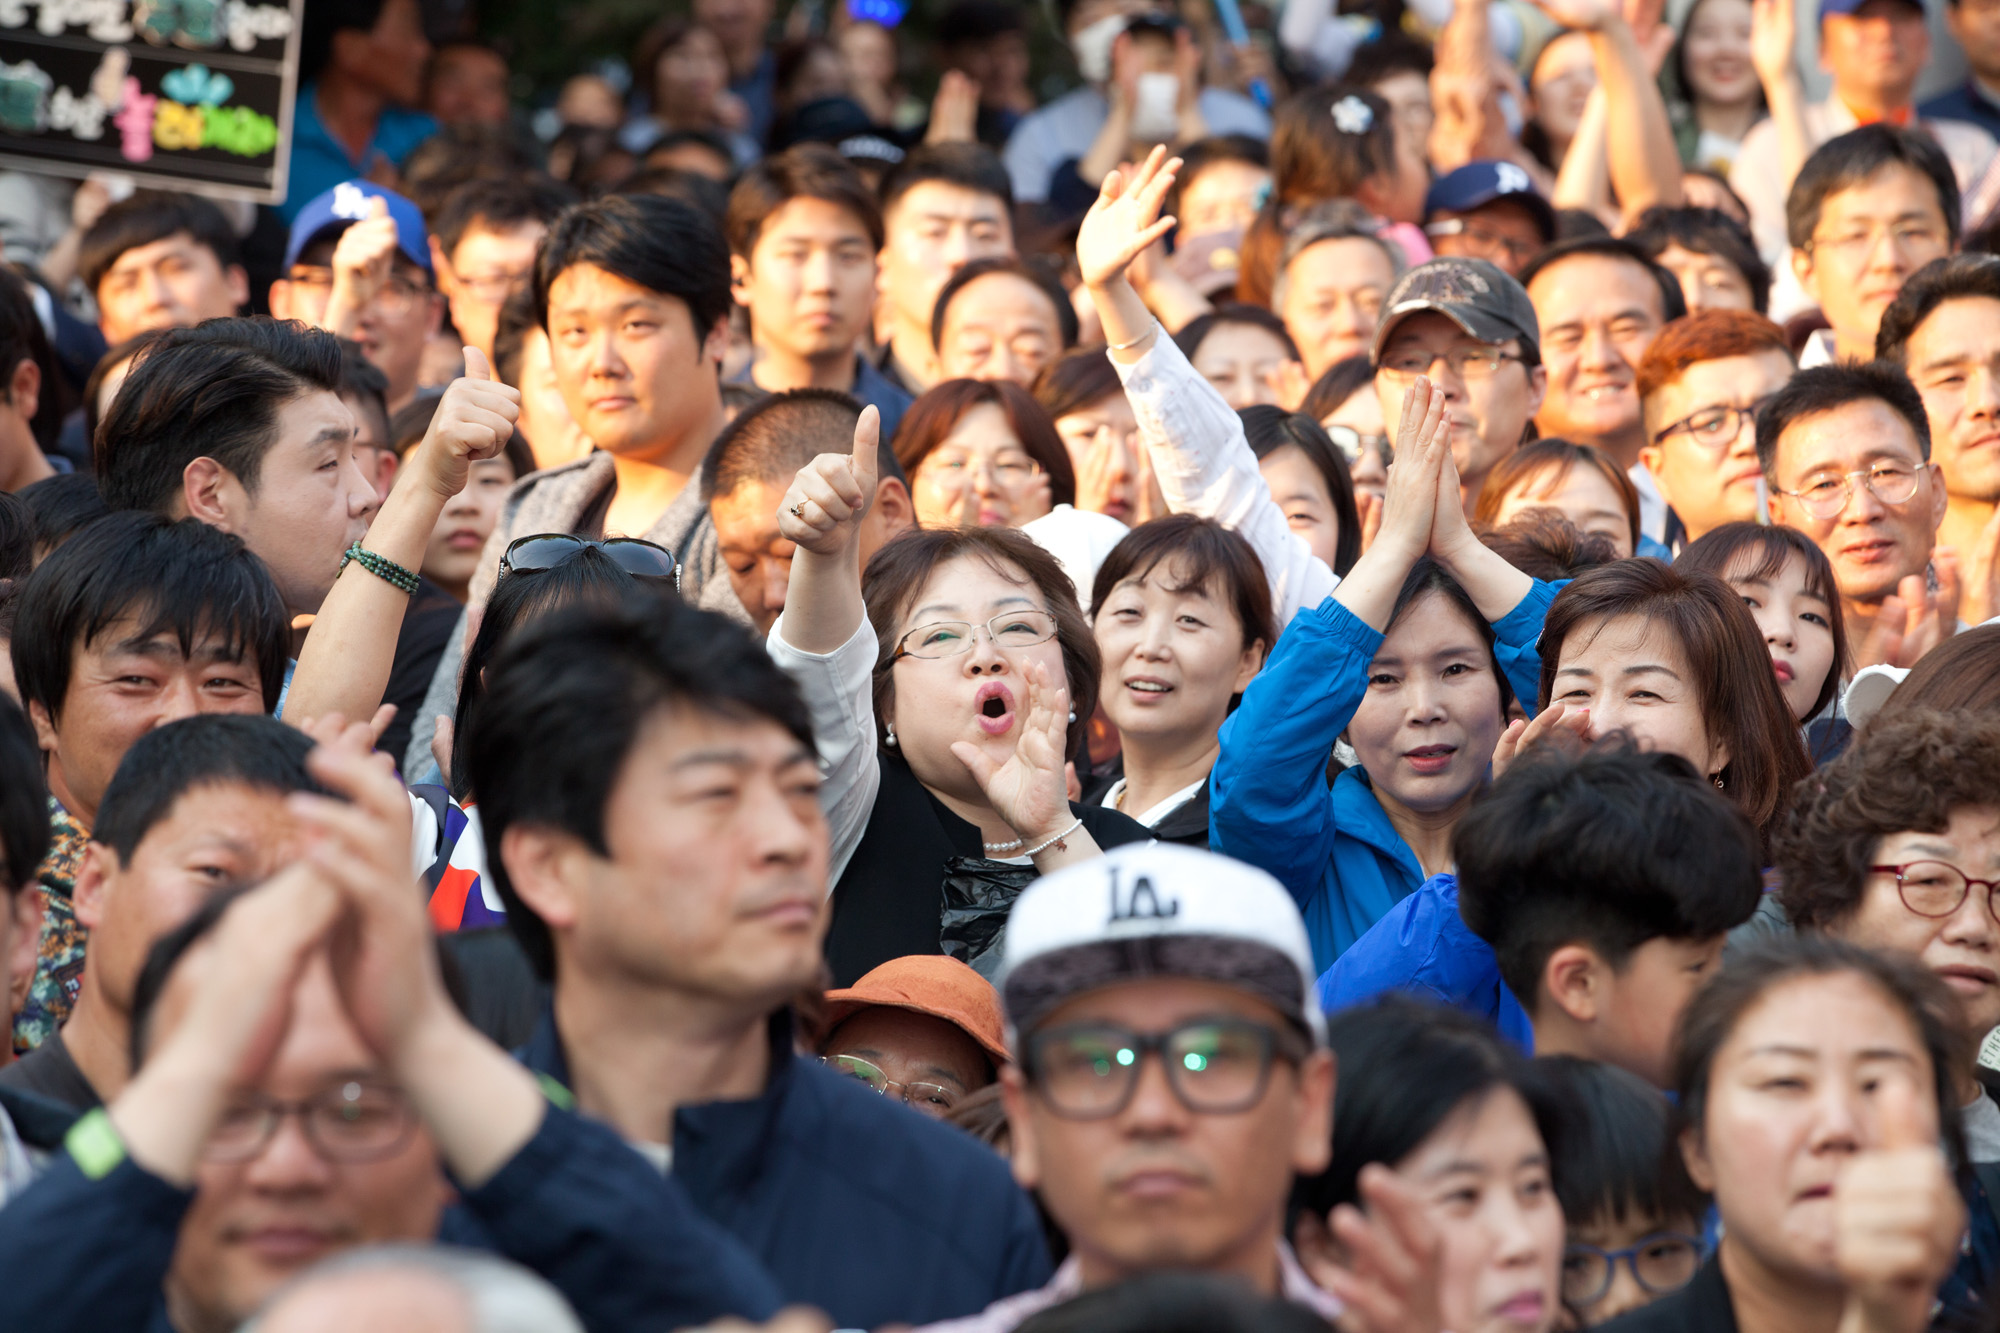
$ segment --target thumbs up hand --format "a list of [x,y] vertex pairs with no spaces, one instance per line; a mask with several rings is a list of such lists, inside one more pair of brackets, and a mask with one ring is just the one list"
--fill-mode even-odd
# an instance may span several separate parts
[[777,517],[781,536],[815,555],[834,556],[850,548],[858,536],[859,528],[875,498],[878,477],[877,456],[880,433],[880,412],[873,405],[864,408],[856,425],[851,454],[821,454],[799,471],[782,501]]
[[1956,1261],[1967,1222],[1965,1208],[1939,1145],[1929,1091],[1911,1078],[1895,1078],[1875,1094],[1876,1130],[1873,1143],[1856,1154],[1841,1171],[1834,1189],[1836,1263],[1849,1292],[1840,1327],[1841,1333],[1918,1333],[1928,1325],[1935,1292]]
[[464,489],[472,462],[498,457],[513,432],[522,401],[520,391],[494,379],[486,358],[477,348],[465,347],[466,374],[445,389],[427,433],[411,460],[413,467],[444,501]]

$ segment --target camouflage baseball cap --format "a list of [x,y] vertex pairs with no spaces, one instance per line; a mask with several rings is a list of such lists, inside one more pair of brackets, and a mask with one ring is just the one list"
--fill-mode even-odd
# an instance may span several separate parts
[[1383,347],[1398,323],[1410,314],[1429,311],[1445,315],[1472,338],[1493,344],[1519,338],[1524,350],[1539,360],[1539,327],[1534,308],[1523,286],[1492,263],[1481,259],[1455,257],[1433,259],[1406,272],[1392,287],[1380,315],[1371,350],[1371,359],[1379,363]]

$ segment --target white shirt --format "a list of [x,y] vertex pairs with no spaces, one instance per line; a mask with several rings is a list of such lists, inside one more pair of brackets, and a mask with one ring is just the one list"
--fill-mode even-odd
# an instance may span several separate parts
[[2000,1162],[2000,1107],[1982,1091],[1963,1111],[1962,1122],[1969,1160],[1978,1163]]
[[[1207,781],[1205,777],[1171,794],[1152,807],[1142,812],[1121,811],[1148,828],[1154,827],[1163,818],[1193,797]],[[1105,808],[1118,809],[1126,791],[1126,780],[1121,777],[1106,790],[1100,803]]]
[[837,884],[863,836],[880,787],[875,722],[872,705],[872,677],[879,643],[865,614],[847,643],[827,654],[814,654],[795,648],[784,639],[785,618],[782,612],[768,633],[766,647],[770,656],[798,685],[809,711],[823,780],[818,799],[828,822],[830,850],[828,887]]

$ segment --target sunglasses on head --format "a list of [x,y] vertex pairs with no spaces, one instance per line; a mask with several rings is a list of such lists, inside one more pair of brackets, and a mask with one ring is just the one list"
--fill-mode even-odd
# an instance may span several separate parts
[[586,549],[595,549],[617,567],[636,578],[669,582],[678,590],[680,583],[680,568],[673,554],[654,542],[634,538],[586,539],[568,534],[554,533],[523,536],[508,545],[500,563],[500,575],[546,571],[559,567]]

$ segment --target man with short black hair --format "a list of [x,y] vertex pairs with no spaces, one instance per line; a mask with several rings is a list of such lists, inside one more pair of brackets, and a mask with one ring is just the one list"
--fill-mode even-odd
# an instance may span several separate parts
[[1957,629],[1958,587],[1933,591],[1930,584],[1932,550],[1948,499],[1937,465],[1930,461],[1931,434],[1923,400],[1905,374],[1891,363],[1875,362],[1821,366],[1801,371],[1759,410],[1756,429],[1759,461],[1769,492],[1772,521],[1805,532],[1829,557],[1842,604],[1854,666],[1882,663],[1908,667]]
[[239,539],[205,524],[127,511],[99,519],[70,538],[30,575],[19,594],[12,650],[13,676],[46,759],[53,849],[39,871],[45,913],[36,978],[14,1026],[16,1050],[28,1050],[47,1038],[70,1012],[83,962],[83,937],[71,910],[73,883],[107,786],[127,751],[139,738],[169,721],[202,713],[268,714],[276,707],[285,676],[290,617],[266,569]]
[[[1544,250],[1522,271],[1521,281],[1534,303],[1541,330],[1541,347],[1548,370],[1548,390],[1535,419],[1541,434],[1600,448],[1624,470],[1635,469],[1644,437],[1636,369],[1651,341],[1668,322],[1687,314],[1678,281],[1631,242],[1599,236],[1564,242]],[[1658,536],[1657,524],[1647,523],[1647,535]]]
[[[1304,925],[1288,893],[1265,873],[1204,851],[1156,843],[1115,848],[1099,859],[1048,874],[1025,889],[1010,916],[999,980],[1015,1062],[1001,1072],[1015,1178],[1038,1196],[1068,1241],[1071,1255],[1048,1284],[926,1333],[1008,1333],[1040,1311],[1080,1294],[1156,1271],[1200,1272],[1232,1277],[1264,1295],[1303,1304],[1329,1320],[1342,1313],[1341,1301],[1310,1279],[1284,1238],[1294,1177],[1324,1170],[1330,1158],[1335,1071],[1312,986],[1312,956]],[[1175,1188],[1155,1191],[1140,1185],[1148,1168],[1171,1162]]]
[[1876,356],[1904,367],[1922,396],[1930,426],[1934,458],[1941,472],[1948,507],[1936,538],[1939,546],[1956,550],[1967,567],[1975,566],[1996,541],[1993,525],[2000,510],[2000,258],[1984,254],[1964,254],[1920,268],[1883,313],[1877,335]]
[[508,924],[553,990],[553,1004],[524,1053],[529,1065],[618,1132],[759,1256],[789,1300],[816,1305],[842,1326],[869,1327],[961,1316],[1045,1280],[1049,1266],[1032,1208],[983,1146],[795,1053],[790,999],[819,983],[828,918],[828,834],[809,713],[792,682],[747,630],[661,594],[636,593],[616,607],[569,610],[516,631],[491,664],[470,734],[467,778],[478,796],[491,878],[506,904]]
[[950,276],[939,291],[930,326],[938,380],[968,378],[1009,380],[1026,387],[1078,339],[1078,316],[1061,286],[1038,266],[1010,256],[991,256],[966,263]]
[[295,101],[286,201],[276,207],[289,224],[307,202],[340,182],[375,175],[383,168],[399,168],[413,149],[439,129],[436,120],[419,110],[425,69],[431,53],[418,0],[316,0],[306,10],[299,40],[299,83]]
[[387,404],[388,380],[381,370],[367,359],[358,342],[342,338],[338,396],[353,416],[356,427],[353,446],[355,460],[379,496],[386,500],[396,477],[398,457],[392,445]]
[[190,326],[209,318],[234,316],[249,299],[248,278],[242,263],[238,237],[220,208],[213,201],[194,195],[143,190],[109,207],[82,237],[77,258],[78,274],[97,300],[99,326],[108,345],[117,346],[137,334],[155,329]]
[[965,264],[982,258],[1011,256],[1014,250],[1011,185],[1005,167],[991,151],[978,145],[947,143],[920,145],[884,177],[880,191],[884,238],[879,257],[877,331],[884,346],[880,366],[885,374],[913,395],[921,393],[936,383],[935,349],[931,341],[932,318],[942,286]]
[[339,573],[342,554],[365,534],[381,499],[354,457],[355,420],[338,396],[341,347],[332,334],[267,320],[231,319],[166,334],[133,369],[98,428],[98,476],[105,502],[115,509],[142,509],[170,517],[191,517],[237,535],[264,561],[292,615],[315,614]]
[[271,310],[278,319],[296,319],[359,342],[368,358],[388,377],[387,403],[391,414],[407,405],[418,390],[425,345],[441,326],[444,308],[432,275],[432,249],[420,211],[412,201],[364,180],[345,181],[304,205],[294,219],[285,255],[285,277],[271,284]]
[[75,921],[91,935],[75,1004],[62,1027],[20,1060],[0,1069],[0,1087],[23,1088],[83,1113],[118,1096],[130,1077],[132,992],[148,950],[220,890],[261,881],[303,854],[302,836],[284,802],[292,791],[325,792],[304,765],[313,742],[305,733],[266,716],[195,715],[167,723],[138,737],[103,793],[71,890]]
[[1801,354],[1802,367],[1871,359],[1882,314],[1915,270],[1956,250],[1960,233],[1960,194],[1944,151],[1925,133],[1872,124],[1826,142],[1803,164],[1785,208],[1793,271],[1806,293],[1817,302],[1832,328],[1816,332]]
[[1555,210],[1536,188],[1525,169],[1511,161],[1477,160],[1446,173],[1432,183],[1424,201],[1425,231],[1439,257],[1484,258],[1516,278],[1540,250],[1557,240]]
[[[717,441],[703,468],[703,492],[732,588],[756,631],[766,634],[784,608],[794,545],[780,534],[777,519],[780,503],[800,469],[819,455],[851,449],[861,405],[834,390],[809,388],[773,395],[742,411]],[[878,446],[878,483],[859,537],[862,566],[882,544],[917,524],[906,480],[885,430]]]
[[878,253],[883,247],[883,220],[874,195],[858,171],[829,146],[809,142],[762,160],[743,174],[731,194],[724,228],[730,245],[734,300],[749,312],[754,356],[746,377],[759,388],[772,392],[806,388],[833,389],[879,409],[884,437],[892,437],[913,396],[885,378],[859,349],[870,335]]
[[435,214],[429,240],[439,287],[448,302],[452,325],[464,343],[480,350],[490,362],[495,360],[495,337],[502,307],[513,293],[526,290],[533,280],[535,256],[542,237],[561,212],[577,200],[573,191],[553,181],[537,177],[472,180],[451,192]]
[[10,270],[0,266],[0,490],[12,492],[56,474],[35,431],[37,418],[49,419],[43,395],[55,393],[55,384],[44,384],[44,371],[55,366],[47,339],[25,280]]

